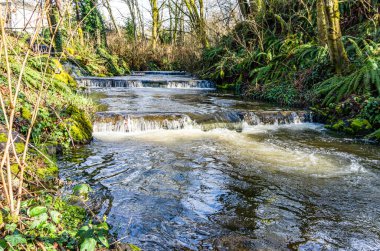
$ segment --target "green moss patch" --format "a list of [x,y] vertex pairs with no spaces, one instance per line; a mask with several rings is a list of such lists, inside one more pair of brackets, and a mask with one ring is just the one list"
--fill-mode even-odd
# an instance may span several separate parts
[[4,133],[0,133],[0,143],[6,143],[7,141],[7,135]]
[[350,121],[350,127],[353,131],[355,133],[360,133],[364,131],[367,131],[372,129],[372,125],[370,124],[368,120],[364,119],[354,119]]

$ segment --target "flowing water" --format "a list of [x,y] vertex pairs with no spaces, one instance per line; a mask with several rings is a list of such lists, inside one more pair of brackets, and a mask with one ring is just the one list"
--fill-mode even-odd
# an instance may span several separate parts
[[93,142],[60,158],[61,177],[72,182],[64,189],[68,190],[76,183],[89,183],[94,190],[92,200],[99,215],[107,215],[114,234],[124,242],[134,244],[147,250],[380,250],[380,147],[335,135],[319,124],[312,123],[312,116],[308,112],[283,110],[271,105],[254,102],[244,102],[231,96],[219,95],[209,90],[194,88],[185,89],[169,88],[98,88],[91,94],[107,108],[95,117]]

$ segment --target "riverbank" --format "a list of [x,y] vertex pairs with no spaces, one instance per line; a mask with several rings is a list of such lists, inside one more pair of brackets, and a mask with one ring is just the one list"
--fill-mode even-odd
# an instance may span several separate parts
[[[203,78],[212,80],[217,83],[219,88],[232,91],[248,99],[267,101],[285,106],[308,108],[314,112],[319,122],[326,123],[328,128],[352,137],[369,139],[380,142],[380,78],[380,43],[377,29],[369,25],[366,35],[362,34],[360,29],[356,30],[352,29],[350,34],[343,38],[343,43],[346,49],[348,60],[346,67],[340,74],[336,73],[333,65],[330,60],[328,45],[322,45],[312,37],[307,36],[308,31],[290,35],[281,32],[277,35],[268,32],[252,31],[252,24],[248,22],[241,22],[231,31],[212,46],[203,50],[203,54],[200,60],[198,72]],[[359,27],[365,23],[358,22],[353,27]],[[262,40],[258,41],[258,35],[262,36]]]
[[[3,154],[8,148],[8,144],[16,150],[10,153],[4,169],[7,178],[2,180],[2,189],[4,193],[0,201],[0,250],[35,250],[70,249],[93,250],[97,247],[108,248],[110,236],[108,232],[109,227],[104,219],[98,219],[85,204],[90,188],[84,184],[76,184],[70,193],[63,195],[59,192],[64,182],[59,179],[59,172],[56,162],[57,155],[68,149],[90,142],[92,138],[92,125],[91,118],[97,107],[91,100],[78,93],[77,83],[67,70],[67,65],[73,56],[78,60],[82,55],[86,63],[91,55],[77,54],[72,50],[57,57],[52,57],[47,54],[31,53],[23,63],[18,56],[12,54],[7,57],[0,57],[0,88],[4,107],[0,117],[0,149]],[[26,38],[20,38],[16,36],[8,36],[7,41],[15,52],[28,51],[29,45],[25,42]],[[8,139],[9,135],[7,126],[11,118],[12,104],[15,112],[12,131],[12,140]],[[11,191],[21,191],[20,206],[16,212],[16,206],[18,199],[8,196]],[[101,72],[109,72],[105,66],[100,66]],[[11,189],[5,189],[4,184],[11,184]],[[95,70],[91,73],[100,73]],[[96,67],[97,63],[91,66]]]

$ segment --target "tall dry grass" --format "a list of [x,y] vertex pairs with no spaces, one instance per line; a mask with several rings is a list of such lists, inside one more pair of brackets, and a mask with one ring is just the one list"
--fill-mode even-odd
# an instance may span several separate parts
[[170,44],[165,44],[161,43],[157,48],[153,50],[150,41],[140,39],[136,41],[129,41],[128,39],[118,36],[115,32],[107,35],[107,44],[111,54],[120,56],[127,62],[132,70],[183,70],[193,72],[198,69],[197,64],[201,58],[202,48],[198,41],[192,37],[186,37],[185,41],[182,45]]

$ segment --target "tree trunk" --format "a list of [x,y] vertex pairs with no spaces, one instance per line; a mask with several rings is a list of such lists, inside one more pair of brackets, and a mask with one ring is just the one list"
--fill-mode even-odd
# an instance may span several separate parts
[[[209,47],[209,43],[207,35],[205,15],[204,4],[203,0],[198,0],[198,7],[194,0],[184,0],[184,2],[187,8],[189,13],[188,16],[190,20],[190,23],[199,41],[203,46],[205,48]],[[199,10],[198,8],[199,5]]]
[[265,6],[264,0],[250,0],[250,15],[253,17],[257,17],[255,16],[261,15]]
[[318,35],[319,41],[321,45],[326,45],[327,43],[327,30],[326,13],[324,3],[325,5],[324,0],[317,0],[317,19]]
[[152,11],[152,46],[153,50],[155,50],[157,46],[158,36],[159,16],[159,10],[157,4],[157,0],[150,0]]
[[202,44],[204,48],[208,48],[209,47],[209,43],[206,30],[206,22],[204,6],[203,0],[199,0],[199,14],[200,18],[199,23],[200,28],[199,32],[201,37],[200,38]]
[[239,7],[241,14],[244,19],[247,19],[250,13],[250,8],[248,3],[247,0],[238,0]]
[[63,41],[61,32],[58,26],[60,17],[59,12],[59,7],[57,3],[57,1],[49,0],[49,17],[51,28],[51,36],[54,40],[54,46],[55,52],[62,52],[63,50]]
[[106,8],[110,16],[110,18],[117,32],[119,37],[122,37],[122,34],[119,27],[118,26],[114,17],[113,14],[110,4],[108,0],[104,0],[104,5]]
[[345,65],[349,62],[341,37],[342,37],[340,25],[340,19],[339,4],[338,0],[324,0],[324,10],[326,22],[326,26],[327,42],[329,49],[331,61],[335,68],[337,74],[342,74],[343,69]]
[[125,1],[128,7],[131,17],[133,25],[133,31],[134,41],[137,42],[137,26],[136,15],[136,11],[135,4],[133,0],[127,0]]

